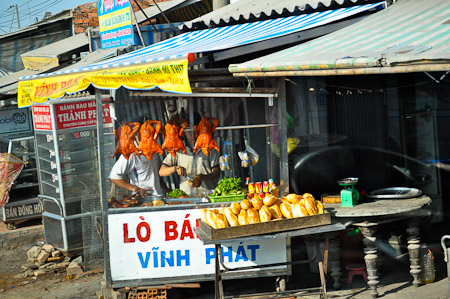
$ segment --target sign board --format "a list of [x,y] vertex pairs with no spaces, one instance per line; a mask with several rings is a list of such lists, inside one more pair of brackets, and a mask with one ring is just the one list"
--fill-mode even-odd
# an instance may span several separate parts
[[[108,214],[108,228],[111,274],[113,281],[165,278],[173,278],[187,276],[210,275],[215,274],[215,250],[214,245],[203,245],[194,229],[200,216],[201,209],[189,209],[185,210],[174,210],[136,213]],[[227,243],[222,244],[225,265],[231,268],[286,262],[286,238],[282,239],[272,239],[243,242]],[[277,266],[269,269],[286,269],[286,266]]]
[[7,205],[4,207],[4,211],[5,221],[16,219],[27,218],[32,218],[32,217],[41,215],[43,211],[43,207],[41,203],[40,202],[36,200],[37,201],[33,201],[17,205]]
[[134,45],[134,35],[132,13],[132,9],[129,0],[120,0],[116,1],[110,0],[97,0],[98,14],[100,32],[101,48],[104,49],[113,48],[123,46]]
[[20,109],[4,109],[0,111],[0,135],[13,133],[18,134],[27,132],[31,133],[31,120],[30,115],[28,110]]
[[[95,99],[90,101],[86,101],[73,103],[55,104],[55,122],[58,130],[77,128],[96,125],[96,103]],[[51,114],[49,105],[32,106],[34,126],[35,130],[52,130]],[[103,123],[105,124],[112,123],[112,119],[110,113],[109,104],[102,104],[103,112]]]

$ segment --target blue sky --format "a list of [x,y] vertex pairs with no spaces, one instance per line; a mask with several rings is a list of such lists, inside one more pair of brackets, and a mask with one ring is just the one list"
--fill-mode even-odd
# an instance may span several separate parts
[[[96,0],[8,0],[0,0],[0,35],[18,29],[18,25],[15,5],[17,4],[19,12],[19,20],[21,28],[29,25],[32,23],[36,22],[36,19],[41,20],[46,12],[48,11],[55,14],[63,10],[73,8],[79,5],[89,3],[96,2]],[[15,7],[10,8],[11,4]]]

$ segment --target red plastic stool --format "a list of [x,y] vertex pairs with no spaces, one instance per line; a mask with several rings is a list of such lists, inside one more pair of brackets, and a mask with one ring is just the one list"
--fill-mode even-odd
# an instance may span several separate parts
[[368,280],[367,275],[366,268],[364,264],[349,264],[351,265],[347,265],[346,268],[348,271],[348,284],[351,284],[354,275],[361,275],[363,276],[365,281],[367,282]]

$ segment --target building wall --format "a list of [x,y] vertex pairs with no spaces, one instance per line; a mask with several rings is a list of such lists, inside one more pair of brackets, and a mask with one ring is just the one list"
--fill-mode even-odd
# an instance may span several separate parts
[[[97,6],[97,2],[93,2],[81,5],[80,5],[73,9],[73,25],[75,34],[83,33],[88,27],[97,27],[99,26]],[[144,0],[138,0],[140,7],[144,9],[152,5],[154,1]],[[135,12],[139,10],[139,7],[132,0],[131,4]],[[158,0],[155,2],[163,2]]]

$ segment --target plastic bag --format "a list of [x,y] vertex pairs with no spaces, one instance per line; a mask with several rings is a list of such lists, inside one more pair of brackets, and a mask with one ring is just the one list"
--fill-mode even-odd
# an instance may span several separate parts
[[219,161],[219,166],[221,171],[230,170],[230,159],[229,155],[225,154],[225,155],[220,156]]
[[241,166],[245,168],[256,165],[257,164],[259,160],[259,156],[257,152],[247,144],[247,143],[245,140],[246,147],[244,151],[238,152],[238,155],[241,160]]

